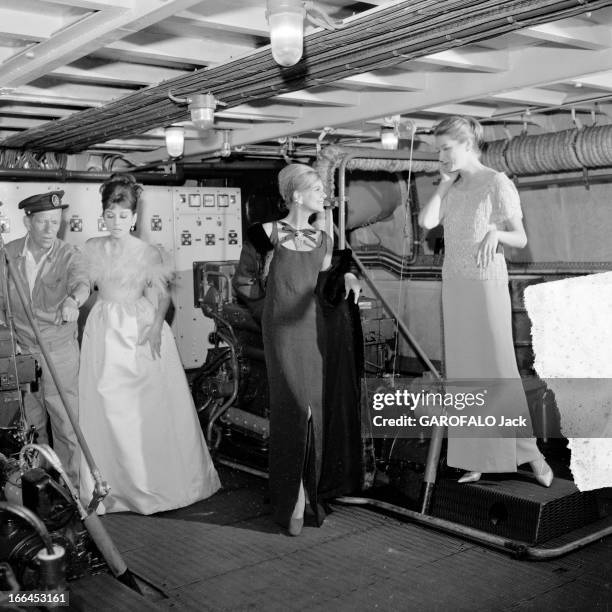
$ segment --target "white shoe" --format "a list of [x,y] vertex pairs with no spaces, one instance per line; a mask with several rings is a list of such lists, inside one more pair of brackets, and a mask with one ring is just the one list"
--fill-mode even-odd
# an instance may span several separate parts
[[552,483],[554,476],[553,472],[549,465],[548,465],[543,457],[538,460],[530,462],[530,465],[533,472],[534,476],[538,483],[545,487],[550,487]]
[[458,479],[458,483],[470,483],[479,481],[483,473],[472,471],[467,471],[463,476]]

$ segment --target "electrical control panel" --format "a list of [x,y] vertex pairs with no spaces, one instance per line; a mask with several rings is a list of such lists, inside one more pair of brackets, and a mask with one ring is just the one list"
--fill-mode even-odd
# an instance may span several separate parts
[[174,325],[175,335],[183,363],[185,367],[197,367],[203,364],[209,346],[207,339],[213,328],[212,320],[204,317],[195,299],[193,265],[195,261],[238,261],[242,245],[242,225],[240,188],[209,188],[179,187],[174,189],[173,209],[174,213],[174,259],[177,275],[175,285],[175,299],[176,309]]

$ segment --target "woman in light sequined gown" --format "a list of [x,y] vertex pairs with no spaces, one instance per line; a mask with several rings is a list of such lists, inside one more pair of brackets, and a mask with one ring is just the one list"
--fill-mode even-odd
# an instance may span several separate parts
[[[487,410],[509,417],[525,417],[530,431],[529,412],[515,358],[511,324],[511,305],[503,246],[523,248],[527,243],[518,192],[506,175],[483,165],[479,159],[483,128],[473,118],[449,117],[437,126],[434,133],[439,151],[441,180],[436,192],[420,212],[419,223],[428,230],[440,224],[444,226],[445,255],[442,273],[442,292],[445,374],[447,379],[492,380],[490,389],[497,389],[497,393],[488,393]],[[516,437],[507,430],[498,437],[464,437],[466,432],[449,428],[448,465],[468,470],[458,482],[476,482],[483,472],[515,472],[518,465],[529,463],[539,483],[549,487],[554,475],[537,447],[535,438],[528,436]]]

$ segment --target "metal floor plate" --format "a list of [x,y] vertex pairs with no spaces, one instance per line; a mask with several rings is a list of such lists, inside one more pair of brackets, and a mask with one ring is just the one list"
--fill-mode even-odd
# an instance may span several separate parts
[[521,561],[463,540],[357,506],[337,505],[319,530],[307,522],[300,538],[289,537],[271,521],[265,501],[265,482],[250,477],[209,499],[184,509],[148,517],[131,514],[108,515],[102,519],[129,566],[163,591],[167,597],[154,602],[159,609],[184,611],[293,610],[523,610],[549,609],[606,610],[612,605],[612,590],[609,568],[612,563],[612,543],[609,538],[560,559],[544,562]]

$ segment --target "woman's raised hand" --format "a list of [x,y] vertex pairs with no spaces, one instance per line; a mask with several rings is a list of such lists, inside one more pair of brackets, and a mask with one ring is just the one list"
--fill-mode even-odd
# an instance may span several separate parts
[[449,171],[445,170],[445,164],[440,164],[439,170],[440,178],[440,184],[439,188],[444,189],[445,194],[454,183],[457,179],[459,175],[459,171]]
[[345,299],[349,299],[348,298],[352,290],[354,297],[354,303],[357,304],[362,287],[361,281],[351,272],[344,273]]

